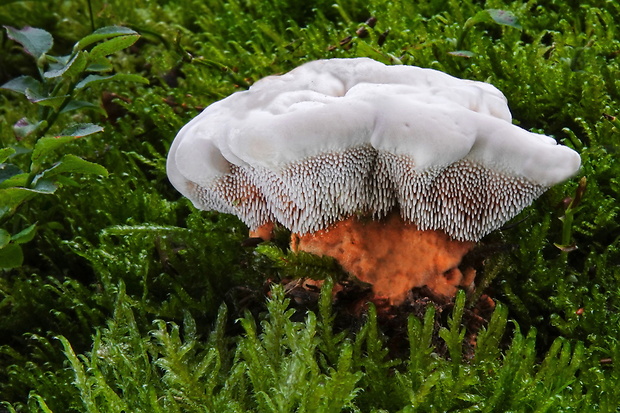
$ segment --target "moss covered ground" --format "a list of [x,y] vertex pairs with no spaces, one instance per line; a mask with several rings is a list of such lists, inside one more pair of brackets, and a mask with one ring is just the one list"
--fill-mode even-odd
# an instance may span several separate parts
[[[99,66],[97,73],[129,75],[80,85],[77,80],[84,66],[58,61],[44,80],[69,83],[46,91],[61,98],[32,102],[15,90],[0,90],[1,192],[0,260],[6,268],[0,274],[0,411],[14,412],[246,412],[441,412],[445,411],[580,412],[618,411],[620,402],[620,163],[620,6],[615,1],[415,1],[369,0],[299,2],[280,0],[135,0],[130,7],[122,0],[2,1],[0,23],[16,28],[39,27],[54,36],[49,56],[65,56],[87,50],[80,59]],[[367,56],[388,64],[416,65],[494,84],[507,95],[516,124],[548,134],[582,154],[581,174],[547,192],[508,226],[486,237],[479,247],[483,291],[498,302],[493,316],[480,333],[474,355],[465,352],[463,319],[471,300],[461,293],[449,311],[439,315],[434,306],[404,322],[406,351],[392,355],[381,320],[372,305],[359,324],[343,330],[328,291],[341,274],[331,261],[290,254],[282,243],[246,246],[247,230],[235,217],[197,211],[168,184],[164,167],[167,150],[178,129],[209,104],[249,85],[263,76],[286,71],[312,59]],[[25,52],[10,28],[0,34],[0,85],[23,75],[38,79],[48,63]],[[291,308],[293,297],[276,281],[305,275],[329,280],[309,312]],[[121,40],[88,37],[94,30],[118,25],[132,30],[108,35]],[[68,109],[64,96],[82,103],[55,117],[55,109]],[[92,125],[78,133],[69,125]],[[270,292],[264,286],[267,278],[276,282]],[[15,194],[27,194],[16,207]],[[50,142],[61,135],[62,147]]]

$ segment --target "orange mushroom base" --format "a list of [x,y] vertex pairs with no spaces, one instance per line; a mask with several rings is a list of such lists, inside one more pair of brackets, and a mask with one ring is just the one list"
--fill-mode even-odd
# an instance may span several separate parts
[[[397,211],[378,221],[354,216],[334,224],[326,229],[309,234],[292,234],[291,250],[335,257],[344,270],[362,281],[372,284],[375,296],[387,298],[393,305],[402,303],[411,289],[425,286],[438,296],[451,297],[455,295],[458,288],[472,288],[475,276],[475,270],[470,268],[462,271],[458,269],[463,257],[474,247],[474,242],[460,241],[454,240],[442,231],[434,230],[421,231],[413,224],[404,221]],[[263,228],[253,233],[264,237],[265,232],[272,228]]]

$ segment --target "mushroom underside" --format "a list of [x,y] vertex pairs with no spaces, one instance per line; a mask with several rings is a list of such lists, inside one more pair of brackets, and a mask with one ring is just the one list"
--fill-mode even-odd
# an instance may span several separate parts
[[195,187],[200,208],[236,214],[256,233],[265,232],[276,221],[293,232],[292,249],[334,257],[346,271],[364,281],[372,284],[376,294],[398,303],[414,287],[428,286],[436,295],[453,296],[457,288],[471,288],[475,274],[473,270],[460,270],[459,265],[463,257],[481,237],[504,224],[541,194],[547,188],[518,177],[512,177],[465,159],[447,166],[418,171],[411,158],[378,151],[370,147],[361,147],[334,154],[322,154],[293,164],[279,171],[231,165],[231,172],[218,180],[209,188]]
[[199,208],[235,214],[253,230],[269,222],[279,222],[294,233],[303,234],[313,233],[355,215],[368,216],[378,219],[385,217],[397,207],[405,221],[416,225],[419,230],[441,230],[453,239],[463,241],[477,241],[515,216],[548,188],[496,168],[492,169],[465,158],[453,164],[418,170],[410,157],[379,151],[367,145],[336,153],[322,154],[293,163],[277,171],[256,167],[231,165],[230,172],[216,180],[207,188],[189,183],[194,202]]

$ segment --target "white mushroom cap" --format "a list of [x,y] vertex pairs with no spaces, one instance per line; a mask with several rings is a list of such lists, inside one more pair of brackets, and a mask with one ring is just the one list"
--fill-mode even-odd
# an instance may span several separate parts
[[458,79],[438,71],[408,66],[387,66],[367,58],[322,60],[307,63],[284,75],[267,77],[255,83],[249,90],[236,93],[208,107],[179,132],[171,147],[167,165],[170,182],[198,208],[236,214],[252,229],[270,221],[278,221],[296,233],[314,232],[352,214],[361,213],[381,217],[397,206],[402,216],[422,229],[439,229],[460,240],[477,240],[516,215],[549,187],[574,175],[580,167],[580,157],[575,151],[546,136],[528,132],[514,125],[504,95],[490,84]]

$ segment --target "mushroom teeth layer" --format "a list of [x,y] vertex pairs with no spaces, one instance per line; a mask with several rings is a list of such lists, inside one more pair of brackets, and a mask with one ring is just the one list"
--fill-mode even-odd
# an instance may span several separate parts
[[382,217],[397,207],[404,219],[413,223],[421,230],[442,230],[456,240],[476,241],[513,217],[551,186],[573,176],[580,167],[580,155],[549,137],[528,132],[512,124],[505,97],[494,87],[485,83],[458,79],[437,71],[408,66],[387,66],[367,58],[323,60],[307,63],[282,76],[271,76],[256,82],[248,91],[238,92],[210,106],[180,131],[171,147],[167,165],[169,178],[175,187],[198,208],[236,214],[252,229],[276,220],[295,233],[305,234],[324,229],[334,222],[355,214]]

